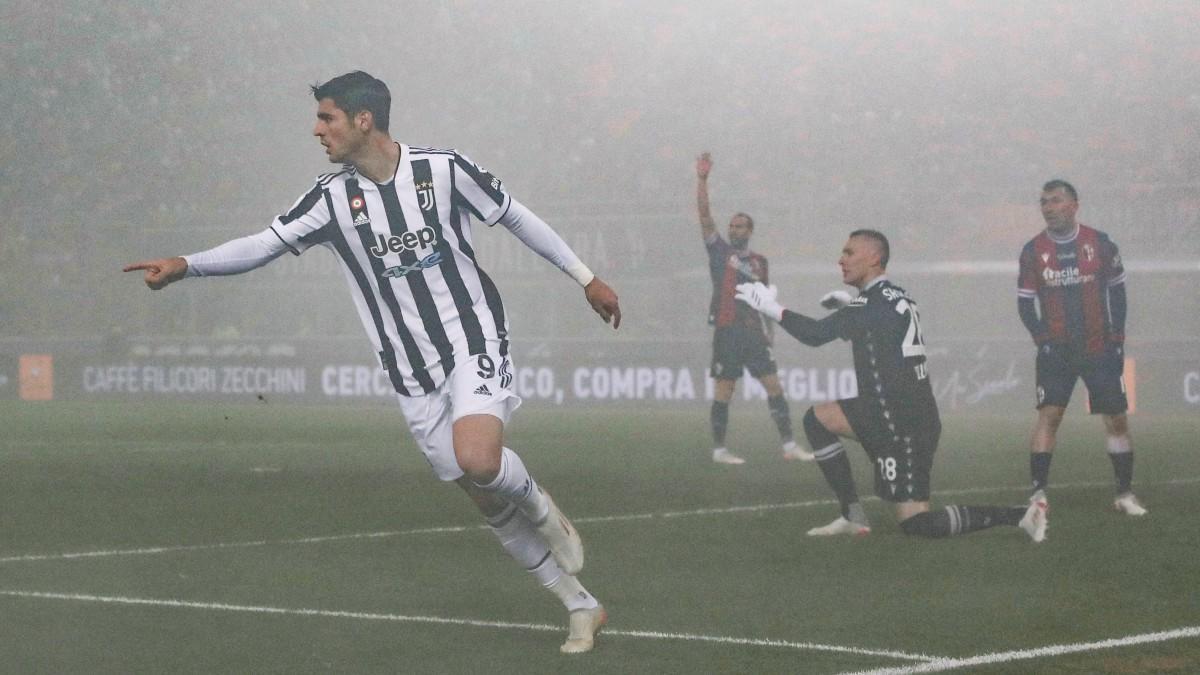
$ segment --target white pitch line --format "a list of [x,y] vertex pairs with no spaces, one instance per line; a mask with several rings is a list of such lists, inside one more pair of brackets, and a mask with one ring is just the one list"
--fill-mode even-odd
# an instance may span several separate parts
[[100,550],[53,554],[33,554],[4,557],[0,558],[0,563],[59,560],[123,556],[146,555],[181,552],[260,547],[274,545],[293,545],[322,543],[338,541],[386,538],[404,535],[453,533],[485,528],[487,526],[448,526],[442,527],[419,528],[401,531],[390,531],[321,536],[281,540],[262,540],[190,545],[179,545],[125,549]]
[[911,675],[922,673],[939,672],[968,667],[1005,663],[1016,661],[1093,651],[1112,649],[1121,647],[1174,640],[1200,637],[1200,626],[1193,626],[1164,631],[1129,636],[1087,643],[1079,643],[1055,645],[1032,649],[993,653],[958,659],[952,658],[937,659],[925,664],[846,673],[842,675]]
[[[23,598],[89,602],[121,605],[167,607],[235,612],[414,623],[465,626],[547,632],[563,632],[565,627],[540,624],[416,615],[243,605],[222,603],[69,593],[8,590],[0,590],[0,596]],[[717,644],[832,652],[924,662],[936,662],[940,657],[889,650],[878,650],[826,644],[681,633],[614,629],[604,628],[604,636],[699,642]]]
[[[315,544],[355,540],[378,539],[421,534],[445,534],[487,529],[486,525],[420,527],[406,530],[354,533],[275,540],[261,540],[188,545],[179,545],[43,554],[31,554],[0,557],[0,564],[144,555],[271,546]],[[573,518],[574,523],[602,523],[743,513],[749,513],[835,505],[835,500],[826,499],[774,504],[703,508],[690,510]],[[1003,492],[1019,492],[1028,488],[1022,487],[1003,486],[934,491],[934,495],[945,496]],[[1110,483],[1093,482],[1055,484],[1055,490],[1109,487]],[[1199,483],[1200,477],[1165,481],[1151,485],[1180,485]],[[879,501],[873,495],[863,501]]]

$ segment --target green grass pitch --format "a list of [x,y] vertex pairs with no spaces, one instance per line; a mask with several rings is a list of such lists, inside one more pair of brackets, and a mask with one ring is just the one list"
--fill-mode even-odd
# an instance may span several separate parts
[[[508,441],[582,531],[589,558],[580,578],[609,608],[611,623],[592,654],[567,657],[556,650],[565,635],[565,611],[503,553],[459,489],[436,482],[408,436],[397,410],[384,406],[293,407],[280,405],[23,403],[0,404],[0,672],[818,673],[877,672],[1066,673],[1200,673],[1200,458],[1195,417],[1133,416],[1138,491],[1151,515],[1136,520],[1111,512],[1111,474],[1100,422],[1073,409],[1064,425],[1053,466],[1049,539],[1034,546],[1020,530],[999,528],[946,541],[903,537],[884,503],[866,502],[875,529],[869,537],[814,540],[804,530],[832,519],[836,508],[815,464],[783,461],[765,405],[738,402],[731,421],[730,448],[749,459],[743,467],[715,465],[708,460],[707,408],[522,408],[509,428]],[[1030,414],[1011,418],[948,418],[934,473],[935,504],[1020,504],[1026,492]],[[870,493],[870,475],[862,451],[850,445],[861,493]]]

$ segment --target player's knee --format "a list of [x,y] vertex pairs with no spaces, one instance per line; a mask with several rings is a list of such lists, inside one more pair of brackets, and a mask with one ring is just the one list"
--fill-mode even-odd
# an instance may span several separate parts
[[816,451],[826,448],[838,442],[837,436],[826,428],[817,418],[814,408],[810,406],[803,417],[803,428],[811,448]]
[[501,454],[483,445],[464,443],[455,446],[455,455],[460,467],[469,479],[477,484],[484,485],[490,483],[496,479],[500,472],[501,466]]
[[949,515],[943,510],[918,513],[898,523],[901,529],[906,535],[933,538],[948,537],[950,533]]
[[1056,432],[1061,424],[1065,413],[1065,409],[1059,406],[1046,405],[1039,410],[1039,422],[1042,427],[1052,432]]

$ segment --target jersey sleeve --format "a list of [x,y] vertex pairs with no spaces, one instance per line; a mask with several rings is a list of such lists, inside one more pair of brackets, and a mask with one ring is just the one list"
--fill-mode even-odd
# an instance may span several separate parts
[[322,177],[313,188],[299,199],[288,212],[277,217],[269,227],[293,255],[298,255],[313,245],[322,241],[321,234],[333,219],[326,189],[327,179]]
[[1019,258],[1018,297],[1023,298],[1034,299],[1037,295],[1039,278],[1038,278],[1034,261],[1035,252],[1031,242],[1024,247]]
[[710,267],[717,268],[723,268],[732,248],[719,234],[714,232],[710,237],[704,240],[704,245],[710,261]]
[[851,340],[863,331],[863,326],[868,322],[869,302],[869,296],[861,295],[853,299],[851,303],[839,309],[826,317],[831,325],[831,329],[836,337],[846,340]]
[[793,311],[785,309],[779,323],[783,329],[805,345],[816,347],[823,345],[839,337],[837,313],[830,315],[818,320]]
[[1110,325],[1110,331],[1109,340],[1121,345],[1125,339],[1125,334],[1127,311],[1127,297],[1125,287],[1125,272],[1117,244],[1104,235],[1101,246],[1104,259],[1109,298],[1108,306]]
[[1102,242],[1102,249],[1105,263],[1107,284],[1110,287],[1121,285],[1125,283],[1125,272],[1120,254],[1117,245],[1110,239],[1104,235]]
[[476,218],[491,227],[503,216],[510,206],[511,200],[500,180],[465,156],[455,152],[452,160],[453,164],[452,170],[454,189],[454,198],[471,211]]

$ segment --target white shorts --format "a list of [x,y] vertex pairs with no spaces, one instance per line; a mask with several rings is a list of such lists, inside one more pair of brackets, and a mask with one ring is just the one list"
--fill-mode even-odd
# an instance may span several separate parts
[[454,421],[466,415],[489,414],[507,424],[512,413],[522,402],[513,390],[513,368],[509,356],[499,356],[498,343],[488,342],[488,353],[474,356],[456,365],[447,380],[431,393],[418,396],[396,396],[414,439],[439,479],[445,481],[458,480],[464,473],[457,461],[454,451],[452,429]]

